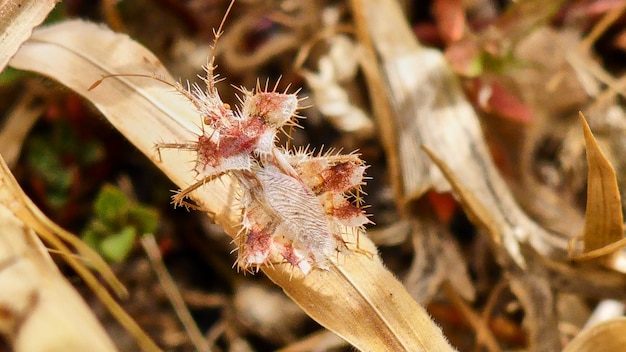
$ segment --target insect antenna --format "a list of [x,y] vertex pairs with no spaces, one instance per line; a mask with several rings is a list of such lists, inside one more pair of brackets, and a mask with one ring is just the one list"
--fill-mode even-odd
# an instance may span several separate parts
[[235,0],[231,0],[231,1],[227,9],[217,30],[213,30],[213,37],[214,35],[213,43],[211,46],[211,58],[206,67],[207,74],[206,77],[207,88],[210,93],[215,91],[216,78],[218,77],[214,73],[215,68],[216,70],[215,60],[217,44],[220,38],[223,34],[223,28],[225,24],[226,20],[230,13],[234,5]]

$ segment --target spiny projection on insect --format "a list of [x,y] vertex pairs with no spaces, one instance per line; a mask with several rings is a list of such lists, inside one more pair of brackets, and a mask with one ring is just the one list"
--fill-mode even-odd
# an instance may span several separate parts
[[[152,77],[173,87],[194,105],[202,119],[202,128],[197,141],[185,143],[158,143],[154,146],[160,151],[167,148],[190,150],[196,153],[194,170],[198,181],[173,196],[174,206],[192,206],[185,199],[193,191],[226,173],[237,180],[242,190],[240,201],[243,209],[241,229],[235,241],[238,246],[237,265],[244,270],[258,269],[262,265],[272,265],[280,257],[306,275],[313,268],[328,269],[331,258],[348,248],[341,234],[344,226],[360,228],[369,222],[361,207],[360,195],[366,167],[357,154],[309,153],[306,149],[292,152],[276,146],[277,133],[286,127],[297,125],[298,93],[278,92],[259,85],[252,91],[240,88],[239,107],[234,110],[222,100],[216,87],[217,78],[213,55],[206,67],[206,91],[197,85],[189,89]],[[222,22],[214,38],[213,50],[221,34]],[[146,75],[125,75],[146,77]]]

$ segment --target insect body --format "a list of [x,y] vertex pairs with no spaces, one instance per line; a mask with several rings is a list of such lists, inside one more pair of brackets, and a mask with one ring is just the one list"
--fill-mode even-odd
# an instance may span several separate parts
[[313,156],[305,151],[291,153],[275,145],[277,133],[286,126],[293,125],[298,106],[297,95],[258,89],[250,92],[242,88],[241,108],[234,110],[222,102],[212,81],[205,93],[196,87],[193,95],[188,92],[182,93],[192,100],[202,117],[203,129],[196,142],[183,144],[171,143],[158,143],[157,148],[181,148],[196,151],[195,171],[198,175],[198,182],[179,192],[174,198],[175,205],[186,205],[185,198],[194,190],[206,183],[226,173],[237,179],[243,192],[241,202],[243,210],[241,231],[236,242],[239,246],[238,265],[245,270],[272,262],[280,257],[306,274],[314,267],[325,269],[336,252],[347,248],[341,234],[341,226],[361,227],[369,221],[360,208],[348,200],[347,195],[351,192],[359,193],[365,167],[356,154],[344,155],[321,154]]

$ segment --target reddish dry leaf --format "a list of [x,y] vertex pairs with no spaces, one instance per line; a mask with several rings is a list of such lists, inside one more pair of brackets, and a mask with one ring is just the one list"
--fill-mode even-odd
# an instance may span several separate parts
[[612,42],[615,47],[623,51],[626,51],[626,31],[623,31],[616,35]]
[[434,0],[432,7],[432,12],[435,19],[440,34],[444,41],[448,43],[455,42],[461,39],[463,36],[465,28],[465,16],[463,4],[462,0]]
[[451,219],[458,207],[458,204],[454,198],[450,193],[440,193],[433,191],[429,191],[426,195],[429,201],[432,206],[437,217],[441,222],[445,224],[449,223]]
[[512,92],[504,86],[496,81],[491,81],[489,82],[484,82],[479,89],[481,90],[488,89],[490,93],[488,98],[481,107],[487,112],[491,112],[505,119],[520,123],[530,123],[532,118],[532,113],[528,105]]

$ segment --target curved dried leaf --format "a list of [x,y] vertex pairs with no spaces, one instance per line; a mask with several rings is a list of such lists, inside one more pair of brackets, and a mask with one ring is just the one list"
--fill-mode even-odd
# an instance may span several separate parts
[[7,0],[0,2],[0,72],[5,68],[8,62],[18,49],[22,43],[28,39],[32,32],[33,28],[39,25],[53,9],[57,1],[55,0]]
[[570,257],[575,260],[586,260],[603,257],[603,261],[609,265],[618,250],[626,244],[623,233],[623,219],[621,201],[615,170],[603,153],[593,135],[582,113],[580,113],[580,120],[583,128],[588,166],[587,199],[584,228],[582,238],[584,247],[582,254],[577,254],[570,251]]
[[563,350],[563,352],[609,352],[622,350],[626,344],[626,334],[623,333],[626,331],[626,318],[622,317],[606,321],[585,330],[575,337]]
[[19,352],[83,350],[104,352],[117,350],[87,305],[59,271],[42,244],[32,230],[13,214],[4,204],[0,204],[0,268],[0,309],[3,313],[0,319],[0,332],[11,344],[14,351]]
[[[195,156],[182,151],[167,151],[161,163],[152,148],[156,141],[181,142],[197,139],[199,119],[192,105],[163,84],[149,79],[133,77],[120,77],[108,79],[91,92],[86,89],[104,75],[118,73],[158,73],[163,77],[169,77],[153,54],[124,35],[115,34],[104,28],[82,22],[74,21],[37,31],[10,63],[16,68],[36,71],[53,77],[93,102],[117,128],[179,186],[183,188],[196,182],[189,162]],[[355,253],[340,255],[328,271],[315,270],[303,277],[282,263],[262,270],[314,319],[362,350],[411,350],[446,351],[451,349],[439,329],[430,319],[424,309],[413,300],[403,287],[383,265],[378,256]],[[202,207],[212,214],[216,223],[220,224],[231,237],[236,236],[241,220],[241,211],[236,198],[237,187],[226,174],[217,182],[210,182],[193,193],[192,198]],[[362,234],[360,240],[360,250],[376,254],[376,247]]]

